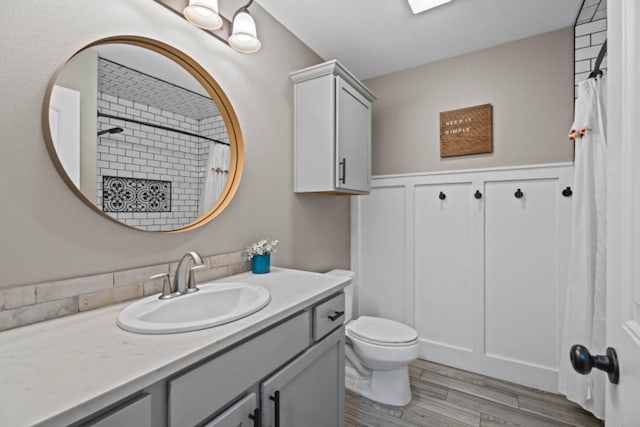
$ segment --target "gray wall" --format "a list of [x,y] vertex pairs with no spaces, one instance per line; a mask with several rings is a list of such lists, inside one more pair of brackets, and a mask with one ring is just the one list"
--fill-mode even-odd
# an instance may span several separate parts
[[[3,58],[0,75],[0,92],[4,95],[0,107],[0,134],[2,138],[0,193],[3,197],[0,213],[0,287],[5,287],[110,271],[176,260],[188,250],[197,250],[204,255],[234,251],[261,237],[281,239],[280,250],[274,257],[275,264],[317,271],[349,266],[349,198],[343,197],[292,194],[292,88],[288,72],[321,62],[320,58],[254,3],[252,9],[264,47],[255,55],[241,55],[151,0],[111,0],[107,2],[79,0],[35,0],[30,2],[0,1],[0,52]],[[118,34],[133,34],[153,38],[177,47],[203,65],[223,87],[236,111],[245,141],[245,171],[237,194],[227,209],[211,223],[193,231],[174,234],[149,233],[126,228],[101,217],[86,206],[70,191],[57,173],[46,151],[41,126],[41,115],[44,93],[56,69],[77,50],[97,39]],[[244,1],[221,2],[222,13],[229,17]]]
[[[553,32],[371,79],[364,82],[379,99],[373,106],[373,129],[372,170],[374,175],[409,173],[536,164],[571,161],[573,156],[573,148],[567,137],[573,114],[573,27]],[[439,147],[439,112],[487,103],[493,104],[493,153],[440,159]]]

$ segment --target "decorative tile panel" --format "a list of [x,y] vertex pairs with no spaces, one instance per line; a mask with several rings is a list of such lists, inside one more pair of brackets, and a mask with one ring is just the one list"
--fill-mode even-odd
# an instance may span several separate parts
[[171,181],[166,181],[108,176],[103,176],[102,191],[102,207],[104,212],[171,212]]

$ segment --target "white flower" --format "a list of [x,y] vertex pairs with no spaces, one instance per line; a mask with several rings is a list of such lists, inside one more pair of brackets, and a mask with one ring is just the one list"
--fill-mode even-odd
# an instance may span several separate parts
[[248,246],[245,251],[249,260],[251,260],[254,256],[259,255],[265,255],[277,252],[276,246],[279,242],[279,240],[275,239],[269,242],[265,238]]

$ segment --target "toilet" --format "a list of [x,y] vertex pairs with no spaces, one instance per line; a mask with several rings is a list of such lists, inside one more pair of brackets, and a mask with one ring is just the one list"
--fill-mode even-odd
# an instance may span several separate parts
[[[361,316],[356,319],[352,319],[353,307],[353,284],[345,286],[345,326],[346,342],[345,353],[346,357],[345,378],[345,384],[346,388],[372,400],[389,405],[400,406],[406,406],[411,400],[411,394],[409,380],[408,365],[418,357],[418,334],[413,328],[393,320],[368,316]],[[332,270],[326,274],[353,277],[354,273],[348,270]]]

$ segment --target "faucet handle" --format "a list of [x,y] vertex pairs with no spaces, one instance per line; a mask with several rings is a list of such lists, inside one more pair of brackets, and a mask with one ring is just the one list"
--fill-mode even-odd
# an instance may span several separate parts
[[163,288],[162,293],[159,298],[160,299],[168,299],[172,297],[172,293],[171,284],[169,278],[169,273],[161,273],[153,275],[148,280],[152,280],[160,278],[164,278],[163,283]]
[[190,293],[195,292],[199,290],[196,285],[195,271],[197,271],[210,268],[208,266],[203,264],[199,264],[194,266],[189,269],[189,276],[186,289],[185,288],[185,293]]

